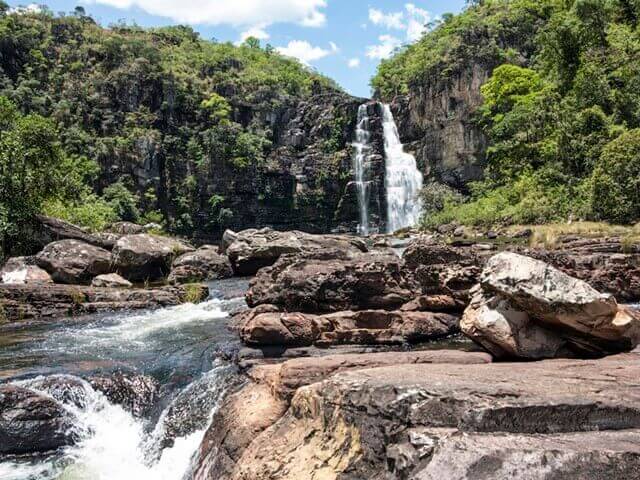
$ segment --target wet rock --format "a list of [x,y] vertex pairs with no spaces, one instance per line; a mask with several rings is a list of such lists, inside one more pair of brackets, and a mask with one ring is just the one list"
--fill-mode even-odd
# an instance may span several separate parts
[[94,278],[90,286],[96,287],[103,288],[132,288],[133,284],[117,274],[108,274],[104,275],[100,275]]
[[262,268],[273,265],[283,254],[307,253],[332,249],[354,253],[368,251],[364,240],[355,237],[334,235],[313,235],[298,231],[280,232],[266,228],[259,230],[252,229],[237,233],[231,232],[226,233],[227,243],[233,238],[232,242],[225,250],[236,274],[242,276],[254,275]]
[[121,372],[118,372],[107,376],[97,376],[91,377],[87,380],[95,390],[101,392],[113,404],[119,405],[137,417],[144,417],[152,408],[158,397],[159,384],[150,376],[129,374]]
[[371,253],[350,254],[333,250],[304,255],[288,255],[282,258],[272,267],[263,269],[252,281],[246,298],[249,305],[271,304],[276,305],[287,311],[296,311],[313,313],[368,309],[395,309],[414,298],[413,284],[406,278],[401,259],[392,253],[383,255]]
[[87,403],[87,382],[76,377],[68,375],[53,375],[45,377],[39,377],[25,382],[20,385],[34,391],[45,393],[52,397],[57,401],[65,405],[72,405],[81,409],[86,407]]
[[204,246],[193,252],[185,254],[177,258],[173,263],[172,269],[168,279],[169,283],[176,284],[182,284],[228,278],[233,277],[233,271],[230,263],[227,257],[219,254],[216,247],[210,246]]
[[33,264],[36,260],[31,257],[15,257],[9,259],[5,264],[0,271],[0,283],[9,284],[49,284],[53,283],[51,276],[44,270]]
[[61,240],[48,245],[35,257],[37,265],[47,271],[55,282],[69,284],[89,284],[94,277],[111,272],[111,255],[109,251],[78,240]]
[[83,315],[108,311],[147,309],[173,306],[185,303],[205,300],[208,296],[208,288],[204,285],[193,284],[185,286],[165,287],[150,289],[119,289],[64,285],[0,285],[0,320],[13,322],[34,319],[48,319],[61,317]]
[[174,259],[186,253],[194,251],[192,247],[176,239],[146,234],[138,234],[136,235],[127,235],[118,240],[113,250],[113,264],[118,273],[127,279],[133,281],[159,280],[166,277],[169,273]]
[[422,312],[392,312],[381,310],[347,311],[324,315],[312,315],[297,313],[268,312],[263,309],[243,313],[240,335],[245,344],[256,347],[267,346],[300,347],[315,345],[322,347],[346,344],[370,345],[381,344],[398,344],[419,342],[444,337],[458,332],[458,317],[442,313]]
[[25,454],[49,452],[59,448],[71,445],[75,442],[74,425],[77,420],[55,400],[52,398],[28,389],[11,385],[0,385],[0,454]]
[[574,278],[543,262],[516,254],[505,252],[492,257],[488,262],[482,274],[480,285],[470,306],[466,311],[461,324],[463,332],[499,357],[516,357],[532,359],[565,356],[569,350],[577,355],[603,355],[630,350],[640,343],[640,317],[638,313],[619,306],[611,295],[599,293],[585,282]]

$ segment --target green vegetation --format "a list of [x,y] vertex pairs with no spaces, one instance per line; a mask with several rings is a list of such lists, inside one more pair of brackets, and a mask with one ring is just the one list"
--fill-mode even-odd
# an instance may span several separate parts
[[445,80],[478,65],[494,72],[481,89],[484,101],[475,119],[489,139],[488,164],[483,181],[470,186],[471,196],[462,203],[459,198],[446,198],[440,210],[427,212],[425,222],[428,227],[454,220],[467,224],[482,225],[559,222],[571,218],[634,224],[640,219],[640,3],[634,0],[485,0],[473,2],[460,16],[447,16],[434,30],[381,65],[372,85],[386,98],[408,92],[413,86],[434,78]]
[[276,134],[269,114],[286,110],[314,91],[337,90],[335,83],[252,39],[240,46],[201,39],[191,28],[179,26],[147,30],[122,24],[101,28],[80,9],[67,16],[55,16],[51,12],[10,14],[0,4],[0,174],[0,234],[6,250],[24,250],[17,242],[35,212],[49,213],[97,230],[116,220],[162,223],[168,231],[184,234],[219,225],[234,215],[224,201],[213,206],[208,203],[213,194],[224,198],[225,179],[231,176],[249,177],[265,162]]

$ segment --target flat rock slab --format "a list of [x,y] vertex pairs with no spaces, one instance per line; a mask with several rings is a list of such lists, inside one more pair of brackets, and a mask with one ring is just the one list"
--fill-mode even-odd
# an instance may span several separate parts
[[552,360],[534,363],[461,365],[451,364],[405,364],[339,373],[322,382],[298,389],[286,414],[276,423],[253,440],[237,462],[231,474],[219,478],[250,479],[288,479],[311,478],[334,479],[475,479],[587,479],[638,478],[640,455],[638,444],[640,438],[640,355],[632,353],[591,361]]
[[143,309],[173,306],[195,300],[192,295],[197,292],[201,300],[207,299],[209,289],[203,285],[190,285],[186,287],[165,287],[150,289],[125,289],[103,288],[69,285],[0,285],[0,323],[36,319],[46,319],[58,317],[82,315],[106,311]]

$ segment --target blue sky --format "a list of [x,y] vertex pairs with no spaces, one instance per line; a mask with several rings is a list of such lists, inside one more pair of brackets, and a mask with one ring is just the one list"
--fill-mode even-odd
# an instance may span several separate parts
[[[370,95],[369,81],[381,59],[390,55],[394,48],[419,37],[426,23],[447,12],[456,13],[464,7],[465,0],[371,0],[367,1],[353,0],[44,0],[35,3],[47,5],[53,12],[71,12],[76,5],[82,5],[91,16],[105,26],[120,20],[148,27],[181,23],[190,25],[199,32],[203,38],[237,42],[248,34],[253,34],[289,55],[299,58],[313,68],[333,78],[352,94],[365,97]],[[32,2],[8,0],[9,5],[14,7],[27,5]]]

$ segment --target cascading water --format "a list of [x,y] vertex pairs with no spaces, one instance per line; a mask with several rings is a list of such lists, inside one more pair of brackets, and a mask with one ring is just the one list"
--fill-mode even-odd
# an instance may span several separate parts
[[[28,328],[0,329],[0,379],[51,397],[76,419],[72,432],[78,440],[74,445],[44,457],[0,459],[0,479],[5,480],[182,480],[190,477],[193,459],[213,415],[229,390],[237,384],[236,367],[220,359],[239,348],[238,339],[227,329],[228,313],[245,305],[243,298],[232,298],[224,292],[231,292],[234,297],[247,286],[234,279],[210,285],[214,289],[221,288],[220,296],[198,305],[189,305],[133,314],[104,315],[71,322],[61,321]],[[140,418],[112,403],[81,377],[95,372],[101,375],[123,370],[151,376],[161,385],[162,398],[157,405],[161,407],[147,418]],[[62,395],[50,385],[71,385],[71,390]]]
[[387,206],[387,232],[391,233],[404,228],[415,226],[419,221],[422,209],[419,193],[423,185],[423,176],[417,167],[416,159],[413,155],[406,153],[400,139],[397,127],[389,105],[383,105],[383,121],[386,164],[386,174],[385,179]]
[[372,149],[370,143],[370,121],[368,115],[368,105],[364,104],[359,107],[358,113],[356,133],[353,145],[355,152],[353,160],[353,166],[355,174],[355,182],[357,190],[358,202],[360,217],[360,222],[358,228],[358,233],[364,236],[368,235],[370,231],[369,224],[369,214],[368,210],[370,190],[370,181],[368,180],[369,158]]

